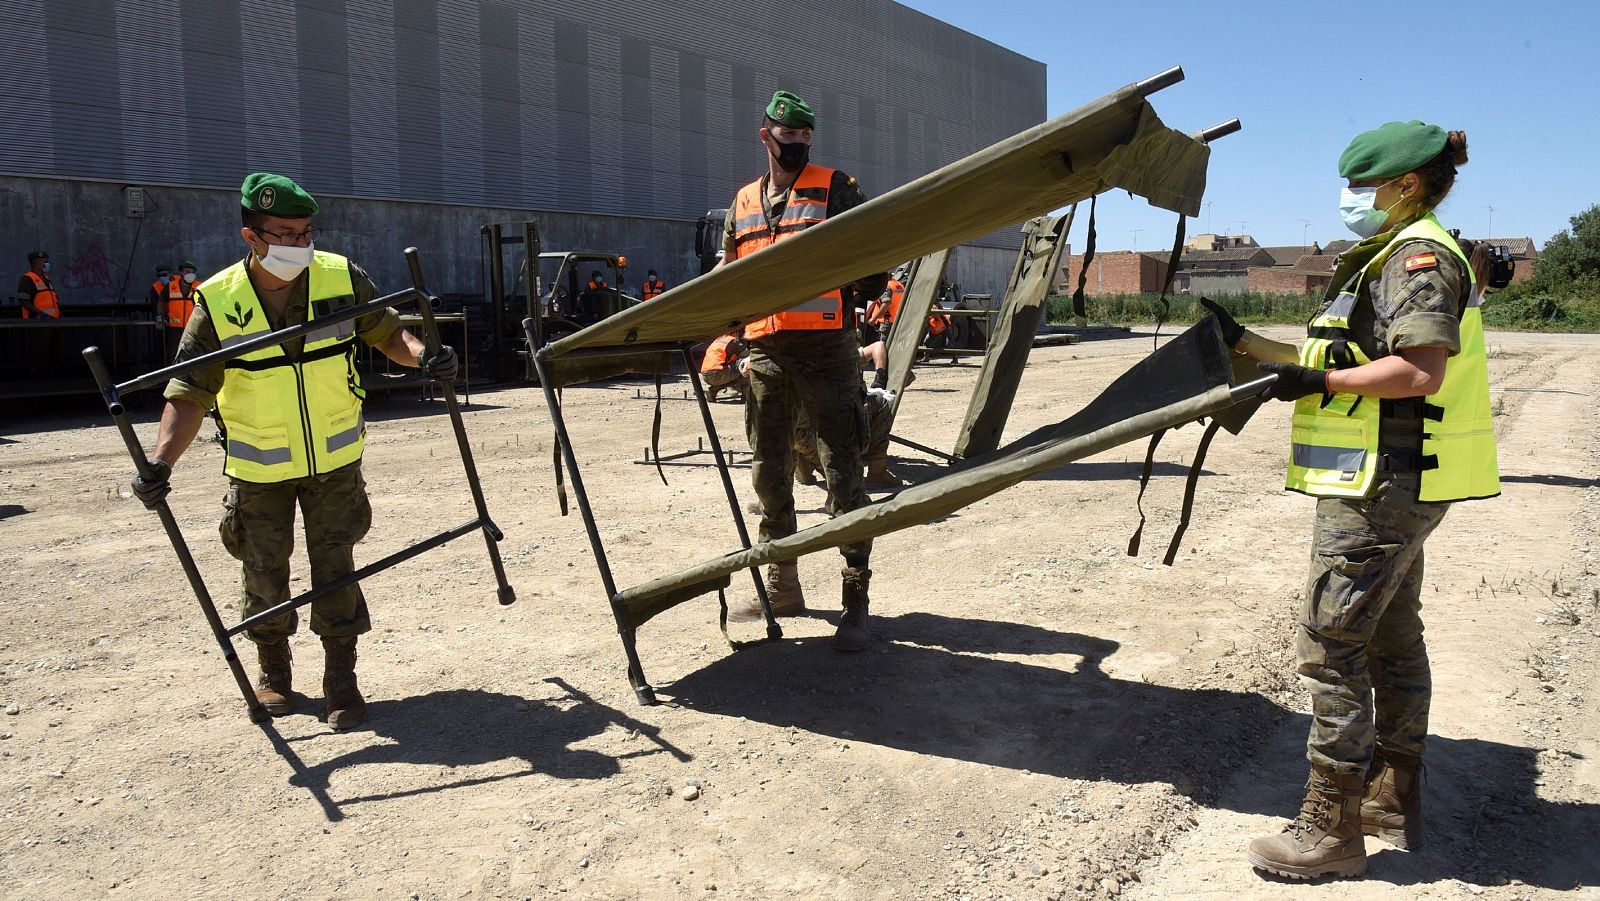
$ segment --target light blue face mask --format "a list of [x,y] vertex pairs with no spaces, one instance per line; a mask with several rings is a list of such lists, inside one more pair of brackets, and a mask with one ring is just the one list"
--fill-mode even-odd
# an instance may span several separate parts
[[1339,208],[1341,217],[1348,229],[1363,239],[1377,234],[1382,231],[1390,212],[1403,198],[1398,199],[1386,210],[1375,210],[1376,195],[1382,186],[1353,188],[1347,187],[1341,189]]

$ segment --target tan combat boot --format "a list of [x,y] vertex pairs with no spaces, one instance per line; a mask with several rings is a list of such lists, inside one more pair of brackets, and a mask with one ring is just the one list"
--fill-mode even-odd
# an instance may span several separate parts
[[[801,585],[799,580],[797,563],[793,561],[768,565],[765,584],[766,591],[774,616],[800,616],[806,612],[805,602]],[[752,596],[743,603],[729,607],[729,621],[747,622],[764,620],[764,616],[759,598]]]
[[271,716],[283,716],[292,712],[293,705],[292,688],[292,655],[287,638],[271,644],[257,643],[257,648],[260,672],[255,692],[257,700]]
[[1403,850],[1416,851],[1421,849],[1423,840],[1420,775],[1422,765],[1420,756],[1380,746],[1375,749],[1361,810],[1362,831]]
[[1327,875],[1359,876],[1366,870],[1366,856],[1361,825],[1361,805],[1365,781],[1361,773],[1344,774],[1314,766],[1299,815],[1279,834],[1255,839],[1248,845],[1247,858],[1252,867],[1293,879],[1309,879]]
[[322,642],[325,653],[325,670],[323,688],[328,725],[336,730],[355,728],[365,720],[366,703],[359,691],[355,674],[357,637],[344,637],[323,637]]
[[869,600],[868,587],[872,570],[865,567],[847,567],[842,570],[842,602],[844,611],[832,642],[833,649],[841,651],[864,651],[870,646],[871,636],[868,626]]

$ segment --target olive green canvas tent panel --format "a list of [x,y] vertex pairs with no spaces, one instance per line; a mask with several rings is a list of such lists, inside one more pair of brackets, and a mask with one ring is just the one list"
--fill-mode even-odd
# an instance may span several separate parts
[[1066,237],[1074,215],[1069,214],[1043,217],[1030,221],[1024,230],[1024,242],[1000,312],[953,451],[956,457],[967,458],[991,451],[998,447],[1045,309],[1045,302],[1067,244]]
[[951,251],[947,247],[914,261],[904,300],[889,333],[886,360],[888,370],[887,389],[894,394],[895,399],[888,413],[891,425],[901,403],[915,358],[926,331],[928,315],[939,293]]
[[699,341],[798,304],[871,273],[885,271],[907,259],[938,251],[1111,189],[1125,189],[1167,209],[1196,216],[1203,195],[1209,150],[1202,140],[1165,126],[1143,96],[1174,79],[1166,78],[1129,86],[1004,140],[802,232],[557,341],[539,351],[548,368],[560,369],[562,357],[584,349]]
[[616,598],[629,626],[635,628],[659,612],[698,595],[726,587],[729,576],[739,570],[791,559],[927,523],[962,509],[1030,477],[1172,427],[1223,412],[1236,404],[1233,366],[1213,318],[1208,317],[1136,364],[1081,410],[1061,422],[1040,429],[992,453],[964,461],[947,474],[905,489],[888,499],[843,514],[780,539],[756,544],[620,592]]

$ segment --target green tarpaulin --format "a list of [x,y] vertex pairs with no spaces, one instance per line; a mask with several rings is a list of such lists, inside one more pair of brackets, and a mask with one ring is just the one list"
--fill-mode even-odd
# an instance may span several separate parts
[[578,351],[659,342],[699,341],[802,302],[861,277],[961,243],[1111,189],[1125,189],[1167,209],[1195,216],[1200,207],[1210,149],[1196,138],[1165,126],[1135,84],[1018,134],[887,193],[841,215],[557,341],[540,352],[559,383],[563,357]]

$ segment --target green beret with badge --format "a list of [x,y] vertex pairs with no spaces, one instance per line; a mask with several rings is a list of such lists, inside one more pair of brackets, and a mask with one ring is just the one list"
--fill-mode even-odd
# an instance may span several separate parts
[[284,218],[298,218],[309,217],[319,212],[319,206],[312,196],[292,180],[284,176],[263,172],[256,172],[247,176],[241,186],[241,205],[246,210]]
[[766,109],[766,116],[778,124],[786,127],[814,129],[816,125],[816,118],[809,105],[791,92],[780,90],[775,92]]
[[1339,158],[1339,173],[1342,178],[1361,180],[1393,177],[1415,170],[1438,156],[1445,148],[1449,136],[1444,129],[1415,120],[1389,122],[1355,137]]

